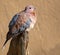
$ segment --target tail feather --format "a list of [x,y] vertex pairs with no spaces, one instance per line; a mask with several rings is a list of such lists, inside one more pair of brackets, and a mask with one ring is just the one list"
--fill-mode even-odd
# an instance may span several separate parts
[[8,40],[6,40],[3,45],[3,47],[4,47]]
[[3,47],[5,46],[9,39],[10,40],[12,38],[13,38],[19,35],[20,33],[15,34],[13,35],[12,33],[8,32],[6,37],[6,41],[4,42]]
[[8,32],[6,37],[6,41],[4,42],[3,46],[4,48],[5,44],[9,41],[7,40],[10,40],[12,36],[10,32]]

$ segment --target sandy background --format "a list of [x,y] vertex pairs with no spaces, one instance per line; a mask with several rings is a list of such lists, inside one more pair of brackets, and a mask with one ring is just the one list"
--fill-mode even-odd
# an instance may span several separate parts
[[29,4],[33,4],[37,9],[36,8],[37,14],[37,23],[34,29],[30,31],[29,36],[30,40],[29,41],[29,47],[30,55],[60,55],[60,0],[0,0],[0,55],[6,55],[7,52],[9,48],[10,41],[6,44],[5,49],[4,48],[3,52],[1,48],[5,40],[7,31],[8,31],[8,25],[10,21],[14,14],[15,14],[23,9],[24,9],[25,6]]

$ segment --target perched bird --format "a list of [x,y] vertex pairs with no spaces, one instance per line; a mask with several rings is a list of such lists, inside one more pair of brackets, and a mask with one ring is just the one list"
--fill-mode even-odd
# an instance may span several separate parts
[[6,40],[3,46],[4,47],[8,40],[11,38],[15,37],[21,33],[25,31],[29,32],[34,26],[36,22],[36,20],[35,7],[33,5],[30,5],[26,6],[24,10],[16,14],[12,19],[9,24],[9,30],[7,34]]

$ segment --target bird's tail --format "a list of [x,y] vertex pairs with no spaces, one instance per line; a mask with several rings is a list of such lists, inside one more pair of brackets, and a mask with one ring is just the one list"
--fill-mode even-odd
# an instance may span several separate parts
[[4,43],[2,48],[4,48],[6,44],[8,41],[9,40],[12,38],[13,38],[19,35],[21,33],[13,34],[9,31],[7,34],[6,39],[6,41]]
[[5,45],[8,41],[9,40],[11,39],[12,35],[10,32],[8,32],[6,38],[5,42],[4,43],[2,48],[4,48]]
[[6,40],[3,45],[2,49],[5,49],[5,44],[6,44],[8,40]]

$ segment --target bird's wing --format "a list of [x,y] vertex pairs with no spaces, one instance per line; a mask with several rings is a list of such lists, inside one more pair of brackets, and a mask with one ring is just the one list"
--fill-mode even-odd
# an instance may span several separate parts
[[9,24],[9,30],[14,26],[16,21],[18,17],[18,14],[16,14],[16,16],[15,14]]
[[11,29],[11,32],[14,33],[18,33],[19,31],[22,32],[23,31],[30,26],[31,21],[32,20],[23,13],[19,15],[18,16],[16,20],[17,21],[12,21],[13,24],[14,22],[14,24]]

